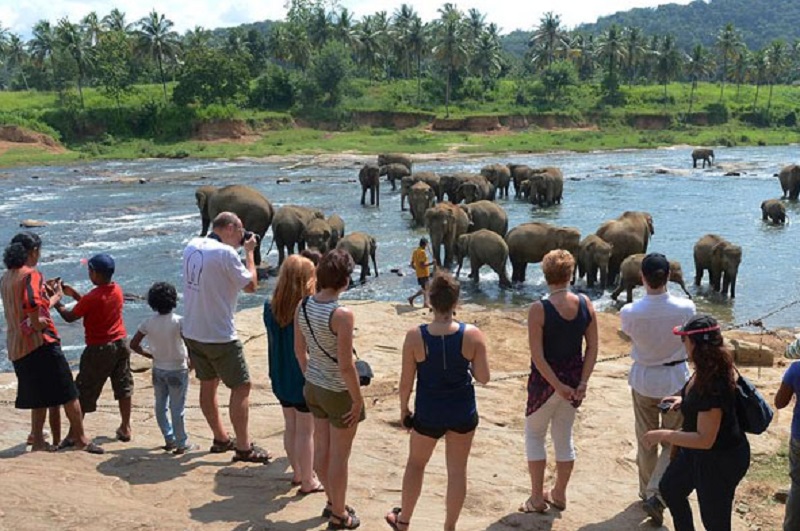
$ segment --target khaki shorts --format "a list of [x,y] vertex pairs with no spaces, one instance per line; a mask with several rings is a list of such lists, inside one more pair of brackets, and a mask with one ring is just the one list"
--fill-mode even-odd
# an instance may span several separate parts
[[[315,418],[324,419],[328,419],[331,425],[338,428],[348,428],[342,417],[349,412],[352,406],[352,400],[348,391],[332,391],[306,382],[304,388],[304,395],[307,407]],[[362,407],[359,422],[366,419],[365,408],[362,402]]]
[[202,381],[212,380],[218,378],[229,388],[235,388],[250,382],[249,371],[244,355],[242,343],[238,340],[225,343],[206,343],[185,339],[189,354],[195,369],[197,378]]
[[106,380],[110,378],[114,394],[114,399],[119,400],[131,397],[133,393],[134,383],[130,367],[130,352],[127,347],[124,340],[118,340],[107,344],[87,346],[81,355],[78,375],[75,382],[79,392],[79,400],[83,414],[96,411],[97,402]]

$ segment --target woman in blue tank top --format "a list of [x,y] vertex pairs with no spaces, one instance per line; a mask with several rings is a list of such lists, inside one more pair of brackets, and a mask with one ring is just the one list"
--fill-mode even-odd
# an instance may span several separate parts
[[[458,282],[447,272],[437,271],[429,287],[429,300],[434,312],[433,322],[409,330],[404,341],[402,368],[399,390],[402,424],[411,429],[408,459],[403,480],[401,508],[395,508],[386,515],[386,521],[394,530],[403,531],[408,528],[421,490],[426,465],[440,437],[445,437],[448,480],[444,530],[454,530],[466,496],[466,469],[473,438],[478,421],[473,378],[484,385],[490,378],[485,337],[478,328],[453,320],[460,290]],[[415,378],[417,385],[414,415],[409,408],[409,402]]]

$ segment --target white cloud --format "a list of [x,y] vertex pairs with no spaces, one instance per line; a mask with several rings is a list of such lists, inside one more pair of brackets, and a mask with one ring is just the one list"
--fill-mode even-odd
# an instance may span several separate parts
[[[174,22],[177,30],[183,32],[196,26],[212,28],[270,19],[275,20],[284,19],[286,12],[284,0],[161,0],[155,5],[144,4],[138,0],[0,0],[0,24],[28,38],[32,27],[39,19],[46,18],[55,23],[61,16],[77,22],[92,10],[102,19],[114,6],[126,13],[126,18],[132,22],[143,17],[154,8]],[[453,2],[464,12],[473,7],[485,14],[487,22],[495,22],[504,34],[517,29],[529,30],[534,27],[545,12],[551,11],[560,15],[564,24],[569,27],[585,22],[593,22],[597,17],[636,7],[653,7],[666,2],[662,0],[541,0],[535,1],[507,0],[472,0],[468,2]],[[390,15],[403,4],[403,0],[339,0],[339,4],[353,11],[357,18],[383,10]],[[446,2],[425,0],[406,0],[426,22],[437,17],[437,10]],[[677,3],[686,4],[691,0],[677,0]]]

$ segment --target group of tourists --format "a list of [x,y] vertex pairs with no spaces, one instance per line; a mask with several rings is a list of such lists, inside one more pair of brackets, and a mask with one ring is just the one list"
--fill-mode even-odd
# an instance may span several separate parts
[[[642,260],[641,273],[647,295],[620,310],[622,330],[632,340],[630,380],[637,446],[639,493],[644,513],[660,526],[668,508],[677,531],[694,530],[688,495],[696,490],[703,525],[712,531],[730,530],[734,491],[749,467],[750,447],[735,410],[736,371],[717,322],[710,316],[697,314],[693,302],[668,294],[669,261],[661,254],[651,253]],[[323,255],[311,251],[289,256],[282,265],[271,297],[264,305],[271,387],[282,408],[285,426],[283,443],[298,495],[324,494],[327,500],[321,514],[330,529],[355,529],[361,524],[356,510],[347,503],[348,463],[359,424],[366,416],[353,345],[354,313],[338,300],[348,287],[354,264],[348,252],[333,250]],[[116,439],[130,442],[133,382],[122,314],[123,292],[113,280],[114,258],[102,253],[88,260],[88,275],[95,288],[84,296],[58,278],[46,281],[36,267],[41,255],[42,239],[26,231],[14,237],[3,253],[7,269],[0,282],[7,327],[8,352],[18,379],[16,408],[32,409],[30,442],[33,452],[71,447],[94,453],[104,452],[84,434],[83,414],[94,411],[104,384],[110,378],[121,415]],[[183,421],[191,368],[200,382],[200,407],[213,435],[211,453],[233,452],[233,461],[268,463],[273,456],[251,440],[248,428],[251,377],[233,321],[238,294],[257,290],[254,250],[257,242],[234,213],[222,212],[213,221],[210,235],[191,239],[183,252],[184,317],[176,315],[177,289],[162,281],[151,286],[147,299],[155,314],[139,325],[129,348],[152,359],[156,419],[164,438],[164,450],[179,455],[193,449]],[[438,269],[429,279],[425,239],[411,258],[421,288],[409,301],[422,294],[433,319],[408,331],[403,344],[399,391],[399,423],[411,433],[399,505],[386,513],[385,522],[396,531],[408,530],[421,492],[425,468],[440,438],[446,445],[445,531],[455,530],[467,491],[467,463],[479,419],[473,382],[488,383],[490,376],[486,338],[479,328],[454,319],[461,286],[448,272]],[[547,253],[541,265],[550,294],[529,307],[528,326],[531,362],[527,388],[525,447],[532,491],[518,509],[528,514],[567,510],[567,488],[576,458],[572,432],[577,410],[591,393],[589,384],[598,355],[598,323],[591,299],[568,289],[576,262],[570,252],[558,250]],[[83,319],[86,344],[74,382],[50,311],[53,307],[66,322]],[[793,418],[790,462],[792,482],[784,530],[800,530],[800,481],[800,413]],[[789,367],[775,401],[780,409],[800,394],[800,362]],[[223,425],[216,397],[220,381],[230,389],[229,414],[234,434]],[[545,486],[547,432],[555,449],[555,481]],[[61,439],[60,410],[63,406],[71,426]],[[44,440],[44,425],[49,413],[53,445]],[[64,305],[64,295],[78,301],[70,309]]]

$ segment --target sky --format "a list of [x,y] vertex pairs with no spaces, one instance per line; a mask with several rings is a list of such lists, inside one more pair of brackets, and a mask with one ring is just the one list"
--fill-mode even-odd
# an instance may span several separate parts
[[[175,29],[181,33],[198,26],[210,29],[269,19],[280,20],[286,16],[286,0],[160,0],[156,5],[139,0],[0,0],[0,25],[28,39],[32,26],[43,17],[54,23],[65,16],[75,23],[93,10],[102,18],[115,6],[126,14],[126,19],[131,22],[139,20],[154,8],[175,23]],[[585,22],[594,22],[598,17],[637,7],[653,7],[667,3],[687,4],[690,0],[563,0],[477,0],[461,1],[449,0],[465,13],[473,7],[486,15],[486,21],[496,23],[503,34],[519,29],[529,30],[535,27],[543,14],[550,11],[561,16],[562,23],[569,28]],[[333,0],[338,6],[347,7],[358,18],[383,10],[390,14],[400,7],[404,0]],[[437,11],[446,1],[418,0],[406,0],[426,22],[437,17]]]

